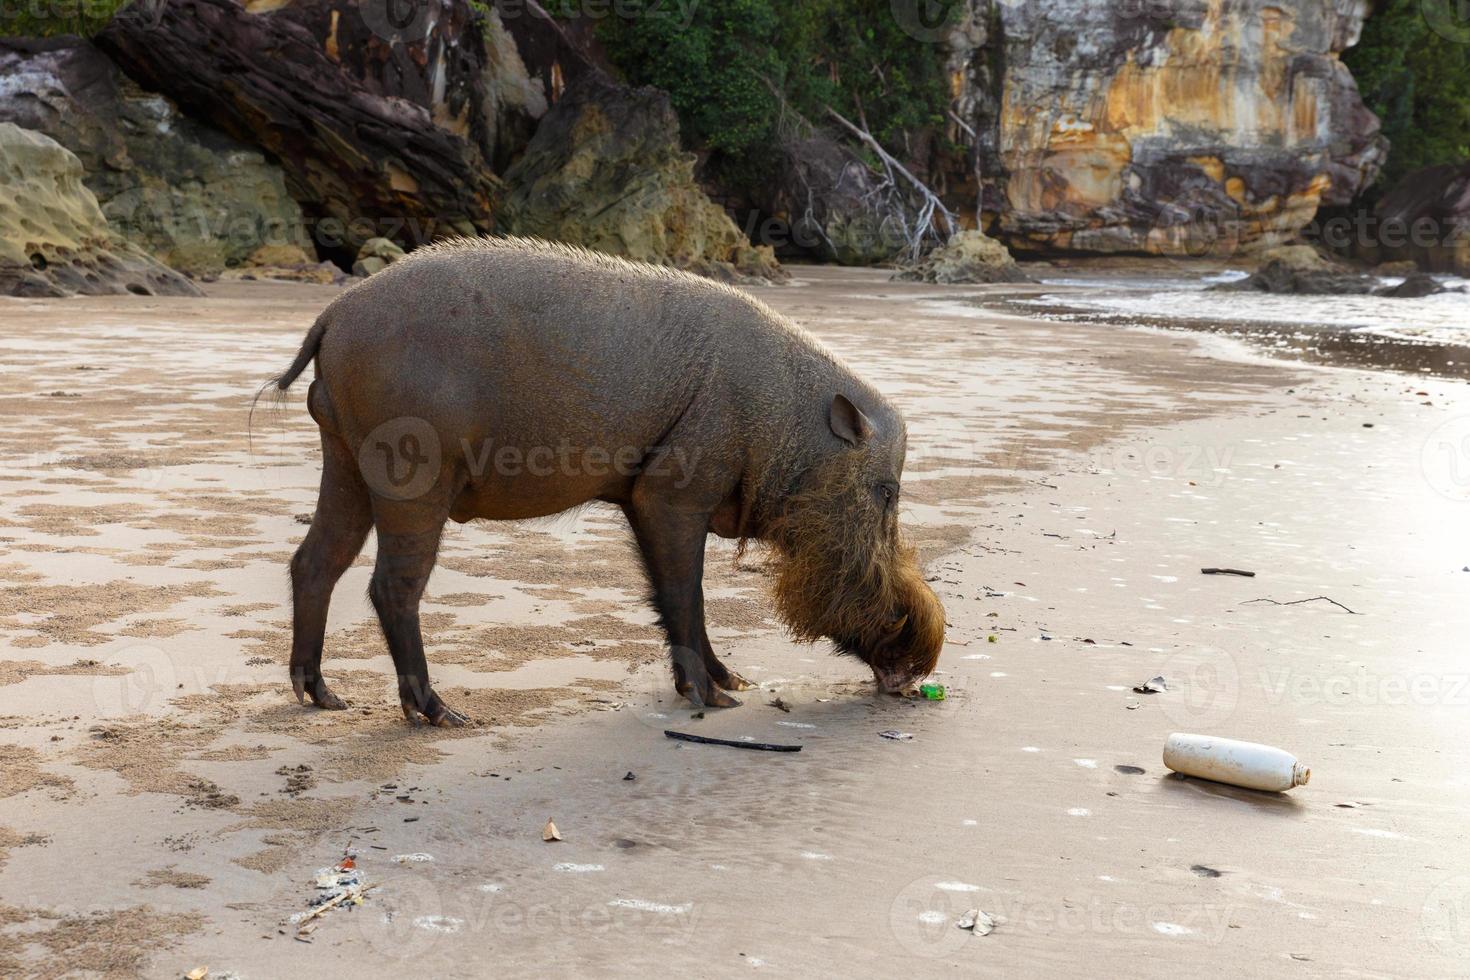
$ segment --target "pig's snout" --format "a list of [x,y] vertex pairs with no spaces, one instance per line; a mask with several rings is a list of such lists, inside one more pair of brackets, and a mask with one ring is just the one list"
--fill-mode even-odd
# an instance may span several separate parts
[[878,640],[868,660],[880,689],[891,694],[901,693],[934,672],[944,641],[944,612],[937,598],[927,585],[914,590],[914,602],[906,613],[901,614],[887,633]]

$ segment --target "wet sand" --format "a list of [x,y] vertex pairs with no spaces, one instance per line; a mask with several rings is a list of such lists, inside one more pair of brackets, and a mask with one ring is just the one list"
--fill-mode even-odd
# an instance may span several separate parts
[[[285,676],[290,624],[285,565],[315,504],[315,431],[298,396],[278,412],[261,407],[247,445],[246,408],[260,382],[283,366],[334,288],[256,283],[213,286],[209,300],[4,301],[0,396],[0,975],[178,975],[207,964],[212,976],[603,973],[611,975],[938,971],[1163,976],[1226,969],[1245,975],[1427,976],[1463,973],[1470,958],[1469,780],[1470,457],[1463,382],[1264,361],[1215,336],[1021,319],[979,309],[980,290],[889,283],[876,271],[815,269],[762,296],[826,340],[903,406],[912,427],[904,511],[950,617],[941,703],[877,697],[859,665],[789,641],[770,617],[757,561],[714,546],[707,565],[712,637],[727,662],[763,685],[740,708],[698,717],[674,698],[620,516],[600,509],[530,526],[478,525],[452,529],[423,611],[436,686],[481,727],[447,734],[405,727],[365,593],[373,542],[336,591],[325,672],[353,709],[333,714],[297,707]],[[1169,777],[1158,758],[1166,734],[1182,729],[1277,743],[1314,767],[1311,785],[1274,797]],[[372,891],[359,908],[330,912],[304,943],[285,922],[315,895],[314,876],[350,846]],[[782,755],[672,742],[666,728],[803,745]],[[953,925],[971,907],[1000,921],[987,937]],[[1255,569],[1254,579],[1200,576],[1203,565]],[[1171,690],[1142,696],[1129,688],[1158,673]],[[548,817],[566,839],[542,842]]]

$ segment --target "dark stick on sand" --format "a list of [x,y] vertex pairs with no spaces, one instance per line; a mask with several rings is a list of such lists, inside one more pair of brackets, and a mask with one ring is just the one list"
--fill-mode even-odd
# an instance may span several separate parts
[[803,746],[731,740],[701,736],[668,730],[663,733],[669,738],[703,744],[720,745],[746,749],[777,752],[800,752]]
[[1243,604],[1262,602],[1278,605],[1287,606],[1319,601],[1326,601],[1354,615],[1361,615],[1338,601],[1326,596],[1318,596],[1310,598],[1283,602],[1269,598],[1261,598],[1246,600]]
[[1207,575],[1232,575],[1246,577],[1255,577],[1256,573],[1252,571],[1230,568],[1218,568],[1209,567],[1201,569],[1201,573]]

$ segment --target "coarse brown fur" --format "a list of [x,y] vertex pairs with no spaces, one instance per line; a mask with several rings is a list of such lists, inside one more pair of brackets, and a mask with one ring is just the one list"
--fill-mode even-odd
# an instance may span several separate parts
[[942,606],[924,581],[913,546],[904,540],[898,525],[895,506],[888,508],[866,491],[861,454],[855,451],[837,455],[810,475],[806,487],[791,498],[782,516],[769,529],[765,539],[772,550],[773,596],[777,611],[795,638],[809,642],[831,637],[839,651],[868,661],[883,687],[895,691],[934,671],[943,644],[945,621]]
[[277,387],[284,390],[315,361],[307,405],[321,431],[324,467],[316,520],[292,562],[294,615],[291,678],[299,697],[339,709],[320,671],[327,603],[337,580],[375,529],[379,548],[370,589],[397,671],[404,714],[440,725],[463,722],[430,688],[417,611],[446,521],[534,519],[600,500],[623,509],[644,562],[652,603],[668,638],[676,689],[697,703],[728,707],[746,683],[717,659],[705,629],[702,581],[706,535],[764,542],[773,549],[777,608],[802,640],[824,637],[871,666],[885,690],[910,682],[932,670],[943,640],[943,611],[898,532],[897,506],[907,435],[898,410],[807,332],[745,292],[678,271],[530,239],[474,239],[425,247],[342,294],[320,315]]

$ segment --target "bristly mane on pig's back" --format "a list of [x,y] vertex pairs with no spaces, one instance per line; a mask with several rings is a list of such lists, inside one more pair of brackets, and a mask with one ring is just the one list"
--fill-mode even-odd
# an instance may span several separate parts
[[501,252],[547,257],[598,270],[691,287],[737,299],[811,348],[818,355],[839,365],[841,361],[828,347],[808,331],[751,294],[732,285],[678,268],[614,255],[579,245],[531,237],[457,236],[437,240],[415,249],[393,264],[394,268],[442,256],[470,253],[490,253]]

